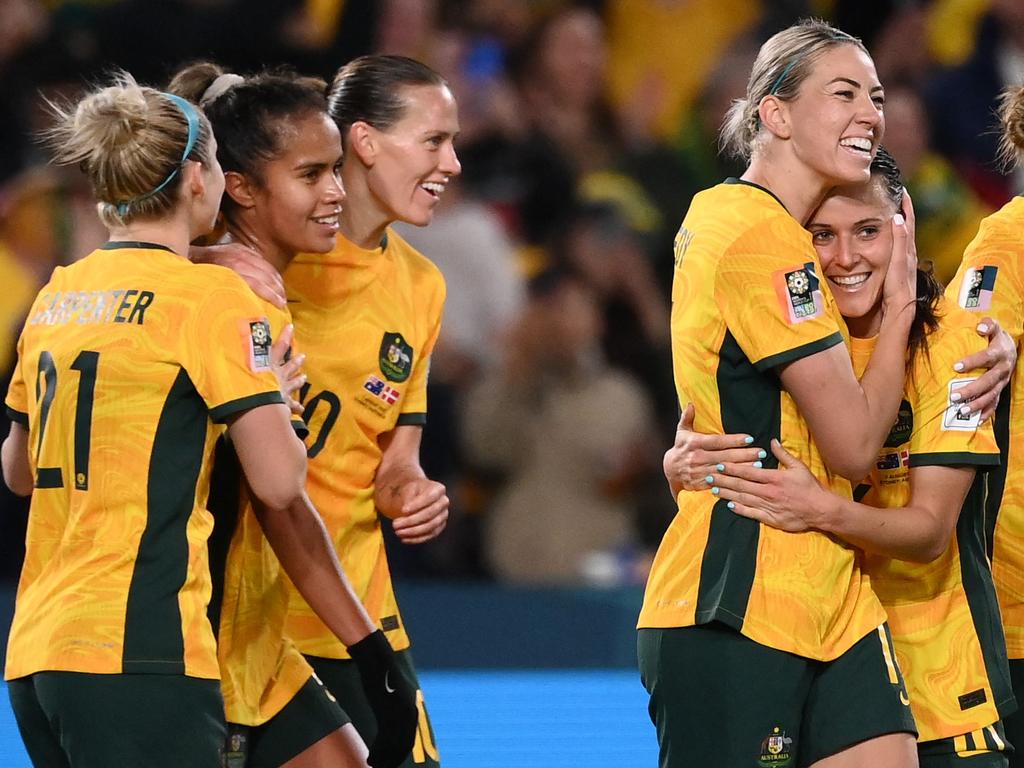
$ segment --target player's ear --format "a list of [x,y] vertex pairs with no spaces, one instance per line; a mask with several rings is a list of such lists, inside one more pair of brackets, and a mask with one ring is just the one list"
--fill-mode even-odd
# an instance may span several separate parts
[[356,121],[349,129],[346,150],[349,154],[355,154],[366,167],[373,167],[379,148],[379,140],[376,129],[364,121]]
[[791,115],[788,102],[783,101],[773,94],[763,97],[758,107],[758,112],[761,124],[767,128],[770,132],[779,138],[788,139],[792,133]]
[[203,197],[205,193],[206,185],[203,175],[203,167],[200,162],[192,161],[187,161],[182,165],[183,187],[196,199]]
[[253,183],[244,174],[234,171],[229,171],[224,173],[225,181],[225,191],[238,206],[248,209],[255,206]]

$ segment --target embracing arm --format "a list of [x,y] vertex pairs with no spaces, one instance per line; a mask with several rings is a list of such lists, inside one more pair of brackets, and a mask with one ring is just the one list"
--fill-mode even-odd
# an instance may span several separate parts
[[287,306],[283,280],[279,272],[255,250],[238,243],[226,243],[212,246],[191,246],[188,258],[194,263],[214,264],[229,268],[241,277],[256,295],[282,309]]
[[305,492],[306,464],[305,448],[289,424],[288,410],[282,405],[267,405],[249,410],[237,417],[231,424],[229,432],[250,488],[254,506],[260,524],[282,566],[304,599],[343,644],[352,645],[374,631],[375,627],[355,594],[341,567],[323,522]]
[[19,496],[30,496],[33,490],[34,481],[29,460],[28,447],[28,429],[16,422],[12,422],[8,437],[4,440],[2,448],[2,465],[4,481],[13,493]]
[[419,453],[423,427],[416,425],[402,425],[381,436],[380,441],[383,454],[374,482],[374,499],[377,510],[392,520],[395,533],[404,544],[422,543],[434,538],[444,530],[448,517],[449,502],[444,485],[427,478],[420,463]]
[[855,482],[866,476],[896,417],[903,393],[907,339],[913,310],[905,310],[889,315],[889,324],[885,322],[867,370],[859,382],[855,376],[848,352],[844,345],[837,345],[786,365],[779,373],[784,387],[794,399],[801,414],[805,419],[827,465],[832,471]]
[[805,466],[773,441],[772,449],[784,470],[767,470],[741,465],[727,466],[728,475],[714,474],[715,494],[730,501],[732,510],[738,514],[789,532],[816,530],[834,535],[863,550],[890,558],[918,562],[929,562],[940,556],[947,548],[961,509],[975,475],[975,467],[927,466],[910,470],[911,497],[908,506],[896,508],[879,508],[841,497],[822,487]]

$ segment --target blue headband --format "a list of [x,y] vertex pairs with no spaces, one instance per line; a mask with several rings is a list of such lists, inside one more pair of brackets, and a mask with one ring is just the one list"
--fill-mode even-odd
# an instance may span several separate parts
[[793,59],[783,70],[775,81],[767,95],[775,95],[784,80],[793,68],[802,57],[798,56]]
[[163,181],[153,190],[130,200],[118,202],[117,207],[118,214],[123,217],[127,214],[130,205],[149,198],[159,193],[174,179],[192,151],[199,137],[200,122],[199,115],[196,109],[190,102],[172,93],[163,92],[160,94],[180,108],[186,119],[188,128],[188,134],[186,144],[180,161]]

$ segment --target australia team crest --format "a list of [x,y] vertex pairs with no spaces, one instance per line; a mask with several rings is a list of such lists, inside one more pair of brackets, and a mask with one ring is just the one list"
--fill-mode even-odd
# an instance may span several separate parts
[[757,763],[765,768],[772,766],[786,766],[790,764],[793,758],[793,739],[780,727],[776,725],[768,736],[761,742],[761,753]]
[[400,333],[388,331],[383,336],[380,348],[379,361],[380,369],[386,379],[391,382],[404,382],[410,377],[414,356],[414,350],[405,340]]

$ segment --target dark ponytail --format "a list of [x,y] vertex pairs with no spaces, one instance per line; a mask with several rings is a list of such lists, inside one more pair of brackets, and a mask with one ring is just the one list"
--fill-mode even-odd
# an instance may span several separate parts
[[428,85],[447,86],[447,81],[438,73],[423,63],[407,57],[391,55],[372,55],[356,58],[337,71],[328,94],[328,112],[341,131],[343,142],[347,140],[348,131],[354,123],[361,121],[385,132],[401,119],[406,109],[406,102],[401,91],[403,87]]
[[[937,310],[937,306],[944,293],[943,287],[934,276],[931,266],[924,268],[919,266],[917,270],[915,314],[908,337],[908,362],[911,366],[918,352],[927,355],[928,347],[928,336],[938,328],[940,317]],[[903,202],[904,184],[900,170],[891,154],[884,147],[880,147],[870,167],[872,180],[877,180],[885,196],[900,210]]]

